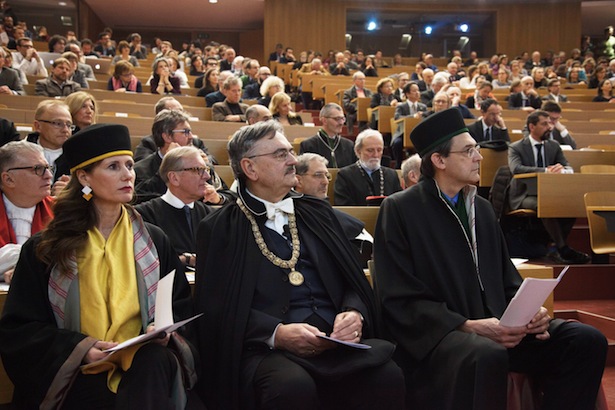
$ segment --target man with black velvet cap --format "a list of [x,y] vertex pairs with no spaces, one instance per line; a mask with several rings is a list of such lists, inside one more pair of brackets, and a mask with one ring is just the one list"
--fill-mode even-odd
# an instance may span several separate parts
[[407,403],[408,408],[491,410],[506,408],[507,372],[529,373],[543,384],[543,409],[590,409],[594,406],[606,358],[606,339],[599,331],[587,325],[550,318],[545,308],[540,308],[528,324],[516,327],[502,326],[499,319],[521,283],[521,277],[511,262],[501,231],[490,203],[476,195],[481,157],[478,145],[470,135],[458,110],[450,109],[431,115],[411,132],[411,140],[422,158],[421,179],[413,188],[389,196],[381,206],[375,237],[375,288],[382,307],[385,329],[397,344],[396,360],[406,375]]

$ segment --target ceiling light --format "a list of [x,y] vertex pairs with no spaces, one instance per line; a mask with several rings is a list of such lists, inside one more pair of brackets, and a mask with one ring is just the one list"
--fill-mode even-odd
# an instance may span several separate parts
[[426,27],[425,25],[424,31],[426,35],[431,35],[433,30],[432,26],[428,25]]
[[218,2],[218,0],[208,0],[210,1],[208,2],[213,4]]
[[57,4],[60,6],[67,6],[67,3],[62,1]]

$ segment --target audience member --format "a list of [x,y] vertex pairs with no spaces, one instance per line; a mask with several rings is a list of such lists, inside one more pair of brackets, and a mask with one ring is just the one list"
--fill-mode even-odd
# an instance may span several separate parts
[[[552,123],[547,112],[539,110],[530,114],[527,119],[528,136],[510,145],[509,150],[509,166],[512,173],[516,174],[537,172],[554,173],[573,173],[572,168],[568,166],[568,162],[563,154],[559,143],[551,139]],[[540,219],[556,248],[547,255],[557,263],[573,264],[580,263],[587,263],[590,259],[588,255],[573,249],[567,245],[567,239],[575,220],[570,218],[542,218]],[[522,180],[514,179],[510,183],[509,196],[509,205],[512,210],[521,209],[537,209],[537,195],[529,191],[528,186]]]
[[[271,76],[271,72],[268,66],[261,66],[258,70],[258,74],[255,82],[253,82],[246,86],[243,90],[243,99],[257,99],[261,97],[261,87],[265,81]],[[283,86],[281,90],[285,89]]]
[[245,59],[243,71],[243,75],[240,77],[242,81],[242,89],[246,90],[245,89],[248,85],[253,84],[258,82],[259,77],[258,77],[260,66],[259,61],[255,59]]
[[377,130],[367,129],[359,134],[355,142],[355,154],[359,158],[357,162],[340,169],[337,176],[334,188],[334,205],[339,206],[358,206],[372,204],[368,197],[374,197],[376,203],[381,202],[382,198],[401,190],[400,180],[395,170],[381,166],[381,159],[383,154],[384,142],[382,135]]
[[205,97],[209,94],[214,93],[219,90],[218,79],[220,72],[216,67],[207,69],[205,73],[202,77],[203,81],[201,83],[202,86],[197,93],[197,96],[201,97]]
[[420,182],[412,188],[385,199],[381,207],[375,238],[375,287],[381,306],[386,329],[397,344],[396,358],[405,375],[408,408],[466,409],[484,410],[507,408],[508,371],[527,373],[538,378],[544,394],[542,403],[545,408],[593,408],[604,368],[606,345],[605,337],[592,327],[576,322],[550,318],[546,309],[542,306],[529,322],[520,326],[504,326],[498,320],[523,281],[511,261],[491,204],[476,194],[481,156],[478,147],[467,131],[463,119],[457,110],[447,110],[429,117],[412,131],[411,140],[422,158]]
[[106,90],[118,92],[131,92],[142,93],[142,86],[141,82],[134,74],[134,67],[129,61],[118,61],[114,67],[114,71],[112,77],[109,78]]
[[548,81],[547,86],[549,93],[543,97],[542,96],[543,101],[552,101],[556,103],[567,103],[568,99],[566,95],[561,94],[561,82],[559,78],[555,78]]
[[19,70],[25,74],[34,76],[47,77],[48,73],[46,68],[44,62],[38,54],[37,50],[33,46],[32,40],[26,37],[23,37],[17,40],[17,52],[13,53],[13,68]]
[[479,143],[487,141],[502,140],[510,142],[510,137],[506,125],[502,116],[502,107],[495,99],[487,98],[480,104],[481,119],[474,123],[468,126],[468,132],[475,141]]
[[224,57],[225,58],[220,61],[220,70],[223,71],[230,71],[234,73],[235,69],[233,65],[233,62],[236,56],[235,50],[232,48],[227,48],[225,52]]
[[395,99],[393,92],[394,90],[394,86],[393,79],[387,77],[379,80],[376,85],[377,91],[372,96],[370,103],[370,107],[373,108],[380,106],[391,106],[395,107],[399,102],[399,101]]
[[160,176],[167,188],[166,192],[161,196],[140,204],[135,207],[144,220],[159,227],[167,234],[172,245],[181,262],[193,269],[196,264],[196,230],[201,220],[213,210],[201,200],[215,200],[218,195],[214,187],[208,184],[210,169],[203,157],[203,152],[192,146],[176,148],[167,152],[162,161],[159,171]]
[[20,77],[20,72],[12,68],[10,63],[7,63],[7,59],[9,58],[10,54],[6,52],[4,48],[0,47],[0,94],[19,95],[23,95],[25,94]]
[[615,96],[613,92],[613,83],[608,79],[603,79],[599,84],[597,90],[597,96],[593,98],[592,102],[602,102],[615,103]]
[[[351,408],[361,407],[385,409],[403,408],[403,384],[399,369],[386,357],[375,358],[390,349],[388,341],[372,340],[378,327],[371,289],[348,241],[330,206],[320,199],[294,193],[291,189],[297,184],[293,151],[279,124],[269,121],[240,129],[229,143],[231,165],[238,181],[238,201],[220,209],[202,222],[197,233],[197,274],[195,308],[209,313],[201,319],[198,329],[205,377],[200,390],[207,406],[229,409],[244,408],[248,406],[313,409],[322,407]],[[361,351],[337,348],[329,341],[316,337],[325,334],[340,340],[371,344],[373,348]],[[272,204],[270,221],[265,204]]]
[[[346,113],[348,132],[352,134],[354,129],[354,125],[357,120],[357,98],[371,98],[373,94],[371,90],[365,88],[365,84],[366,78],[365,74],[360,71],[358,71],[353,74],[353,86],[343,91],[342,104]],[[363,121],[358,124],[359,131],[362,131],[367,126],[367,122]]]
[[35,86],[35,94],[50,97],[60,97],[67,96],[74,92],[82,90],[79,84],[68,79],[69,76],[72,71],[70,62],[64,58],[57,58],[52,65],[50,76],[45,79],[37,80]]
[[303,125],[303,121],[301,117],[292,111],[291,104],[291,97],[282,91],[275,94],[271,99],[269,106],[269,111],[273,114],[273,119],[284,125]]
[[206,105],[208,107],[212,107],[216,103],[225,101],[226,97],[225,95],[224,84],[228,78],[234,77],[231,71],[221,71],[218,76],[218,90],[209,94],[205,95]]
[[344,55],[341,51],[335,54],[335,62],[329,65],[329,70],[332,75],[350,76],[350,72],[344,60]]
[[133,33],[129,36],[130,48],[130,54],[138,59],[146,59],[148,54],[147,49],[142,43],[142,36],[138,33]]
[[542,102],[540,97],[534,87],[534,79],[530,76],[525,76],[521,81],[522,91],[510,95],[508,101],[509,109],[519,109],[527,111],[532,111],[541,107]]
[[469,108],[474,109],[480,109],[482,102],[488,98],[493,98],[492,91],[493,91],[493,87],[490,81],[485,81],[480,84],[472,95],[466,99],[465,105]]
[[223,85],[225,100],[222,102],[215,103],[212,108],[212,116],[214,121],[235,122],[246,122],[245,113],[249,105],[240,103],[241,95],[241,81],[238,77],[231,76],[225,80]]
[[427,81],[432,74],[427,69],[422,72],[425,82],[426,80],[427,89],[421,93],[421,102],[428,107],[432,107],[432,103],[434,98],[437,93],[444,89],[444,88],[448,83],[446,76],[442,75],[435,76],[431,77],[432,79],[429,84]]
[[121,61],[126,61],[130,63],[135,67],[140,67],[139,63],[136,57],[133,56],[130,52],[130,46],[128,42],[123,40],[118,43],[117,54],[113,58],[111,64],[114,65]]
[[62,58],[66,59],[69,63],[71,69],[68,78],[68,80],[72,81],[78,84],[83,89],[88,89],[89,87],[86,77],[84,72],[79,69],[78,64],[78,58],[76,54],[69,51],[62,54]]
[[263,122],[268,121],[272,119],[272,114],[268,108],[258,104],[252,104],[246,111],[246,121],[248,125],[253,125],[259,122]]
[[599,83],[604,79],[606,78],[610,78],[607,74],[607,69],[603,66],[598,66],[592,75],[590,76],[587,88],[592,89],[593,89],[597,88]]
[[475,117],[470,110],[466,105],[461,103],[461,91],[459,87],[454,86],[450,86],[446,88],[446,93],[449,97],[450,101],[450,106],[458,109],[462,115],[463,119],[474,119]]
[[341,168],[354,163],[357,159],[354,150],[354,145],[351,140],[341,136],[342,129],[345,122],[344,111],[338,104],[332,103],[328,103],[320,110],[319,117],[322,127],[317,134],[305,140],[300,142],[300,154],[308,152],[316,153],[326,158],[331,168]]
[[43,150],[41,146],[25,141],[14,141],[0,147],[0,188],[2,192],[2,200],[0,200],[0,262],[0,279],[9,284],[23,244],[33,235],[42,229],[53,216],[51,191],[51,187],[53,176],[53,170],[48,164],[43,155]]
[[257,101],[258,104],[263,105],[268,107],[270,105],[271,99],[276,93],[280,92],[284,92],[284,83],[282,79],[276,76],[270,76],[265,80],[264,80],[260,87],[260,93],[261,97]]
[[403,190],[410,188],[418,183],[421,175],[420,167],[421,165],[421,157],[416,153],[411,156],[403,161],[401,165],[401,185]]
[[171,74],[171,71],[167,58],[157,58],[152,65],[153,72],[148,82],[151,87],[151,94],[180,94],[180,79]]
[[111,39],[109,32],[104,31],[99,33],[97,45],[94,47],[94,51],[98,54],[99,57],[114,57],[116,54],[116,50],[112,44]]
[[[401,103],[396,106],[394,117],[395,120],[405,117],[419,118],[422,119],[422,113],[426,112],[428,109],[426,105],[420,102],[420,92],[416,82],[409,82],[404,87],[405,102]],[[394,130],[392,138],[391,151],[393,157],[396,161],[396,166],[400,167],[404,158],[403,135],[404,129],[401,123],[397,130]]]
[[65,37],[60,35],[54,35],[49,39],[48,46],[48,51],[52,53],[56,53],[60,54],[64,52],[65,51],[66,43],[67,42]]

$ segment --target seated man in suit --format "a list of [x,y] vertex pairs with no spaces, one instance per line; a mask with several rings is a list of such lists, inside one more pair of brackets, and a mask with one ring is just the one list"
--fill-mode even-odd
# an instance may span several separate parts
[[[442,90],[445,86],[449,84],[448,80],[446,75],[435,75],[431,83],[431,87],[428,87],[427,90],[423,91],[420,96],[421,102],[430,108],[432,105],[433,100],[436,94]],[[423,73],[426,71],[424,69]]]
[[50,97],[64,97],[82,89],[79,84],[69,79],[72,72],[71,64],[66,58],[58,58],[54,60],[49,78],[37,80],[35,86],[35,94]]
[[[305,63],[297,74],[300,80],[303,75],[320,75],[329,76],[330,74],[324,66],[320,58],[314,58],[311,62]],[[312,96],[312,92],[302,92],[302,96],[303,106],[307,109],[315,109],[315,107],[320,108],[320,103],[313,100]]]
[[[139,203],[158,197],[166,192],[167,187],[159,172],[163,157],[171,150],[183,146],[193,146],[193,138],[188,115],[182,111],[168,110],[164,109],[157,114],[152,125],[152,135],[157,147],[157,151],[137,162],[134,167],[136,175],[135,184],[136,198]],[[218,205],[224,204],[228,197],[220,191],[206,197],[207,203]],[[210,179],[211,184],[219,185],[223,189],[227,188],[223,181],[218,181],[214,179]],[[212,173],[211,177],[219,179],[219,177]]]
[[5,58],[7,55],[6,51],[0,46],[0,94],[19,95],[25,95],[19,72],[11,67],[9,63],[7,66]]
[[376,130],[366,129],[357,136],[355,143],[355,153],[359,159],[357,162],[340,169],[337,176],[334,188],[334,205],[339,206],[363,206],[368,205],[367,197],[376,197],[374,203],[379,203],[384,197],[401,190],[400,181],[397,172],[393,169],[381,166],[381,162],[384,146],[384,141],[381,133]]
[[400,102],[404,102],[406,98],[404,91],[403,91],[405,86],[410,80],[410,76],[407,72],[403,72],[398,74],[397,81],[397,87],[393,93],[396,100]]
[[164,157],[160,166],[159,175],[167,187],[167,191],[161,196],[140,204],[135,207],[144,220],[160,227],[167,234],[181,261],[186,265],[194,268],[196,263],[196,229],[201,220],[213,210],[202,201],[203,198],[213,200],[217,194],[214,188],[206,182],[210,179],[209,169],[200,151],[196,147],[186,146],[170,150]]
[[[327,191],[331,180],[331,176],[327,168],[328,163],[327,159],[317,154],[311,153],[306,153],[297,157],[296,171],[297,183],[295,190],[300,193],[313,196],[328,201]],[[372,259],[373,239],[372,235],[364,229],[365,225],[362,221],[336,208],[332,208],[339,221],[347,237],[355,247],[358,252],[358,256],[363,267],[367,269],[367,261]]]
[[551,101],[557,103],[567,103],[568,99],[566,95],[561,94],[561,81],[557,78],[553,78],[548,81],[547,86],[549,93],[543,97],[542,96],[543,101]]
[[[552,124],[547,112],[539,110],[530,114],[527,119],[528,136],[510,145],[508,155],[508,159],[510,170],[514,174],[544,172],[549,173],[569,173],[573,172],[561,150],[559,143],[550,139]],[[549,252],[548,256],[558,263],[572,264],[587,263],[590,259],[588,255],[570,248],[567,244],[567,238],[576,219],[570,218],[541,218],[542,223],[555,245],[555,249]],[[522,180],[512,179],[509,191],[509,203],[510,209],[537,209],[537,196],[529,194],[526,184]]]
[[519,109],[527,111],[533,111],[536,109],[540,109],[542,101],[534,87],[534,79],[530,76],[524,76],[521,81],[522,91],[510,95],[508,101],[509,109]]
[[333,75],[349,76],[350,72],[344,61],[344,55],[341,51],[335,54],[335,62],[332,62],[329,67],[330,74]]
[[216,103],[224,101],[226,97],[224,93],[224,83],[228,78],[233,77],[233,73],[230,71],[222,71],[218,76],[218,91],[213,92],[206,95],[205,98],[207,107],[212,107]]
[[329,164],[333,168],[341,168],[354,163],[357,159],[352,141],[340,135],[345,121],[344,113],[341,107],[337,104],[333,103],[328,103],[320,111],[320,119],[323,128],[315,135],[305,140],[300,143],[300,154],[308,152],[316,153],[326,158]]
[[402,162],[401,166],[402,184],[402,189],[406,189],[410,188],[418,183],[421,175],[420,167],[421,163],[421,159],[418,154],[414,154]]
[[[570,146],[573,150],[578,148],[576,142],[569,132],[565,125],[560,120],[562,117],[562,110],[561,105],[553,101],[544,101],[540,110],[547,112],[549,114],[549,118],[552,124],[552,129],[549,138],[556,141],[561,145],[565,145]],[[529,136],[529,131],[526,125],[522,131],[524,137]]]
[[[342,104],[346,113],[348,133],[353,134],[354,123],[357,121],[357,105],[356,98],[372,98],[373,92],[365,87],[366,78],[363,72],[357,70],[353,75],[353,86],[343,92],[343,97]],[[367,126],[367,122],[359,122],[359,131],[362,131]]]
[[474,123],[468,126],[469,134],[479,143],[484,141],[501,140],[510,142],[510,139],[507,128],[502,116],[502,108],[498,102],[495,99],[487,98],[480,104],[481,115],[481,119]]
[[248,105],[240,102],[241,97],[242,83],[240,79],[236,77],[229,77],[224,82],[223,86],[224,94],[227,98],[222,102],[215,103],[212,108],[212,116],[214,121],[233,122],[245,122],[246,120],[245,115]]
[[462,115],[463,119],[475,119],[475,117],[470,110],[465,104],[461,103],[461,89],[456,86],[449,86],[446,90],[447,95],[449,96],[451,107],[454,107],[458,109]]
[[[278,123],[269,120],[238,130],[229,143],[229,157],[238,185],[238,200],[205,218],[200,224],[197,235],[197,269],[195,289],[195,311],[207,313],[198,322],[198,332],[203,374],[197,387],[208,407],[233,410],[243,408],[282,409],[359,408],[402,409],[404,389],[400,370],[389,358],[379,355],[385,351],[391,352],[389,342],[376,339],[378,326],[372,290],[336,217],[326,201],[291,191],[297,183],[295,172],[296,160],[292,148]],[[325,334],[344,341],[369,343],[373,348],[365,350],[334,348],[335,343],[319,338]]]
[[265,80],[271,76],[271,72],[269,67],[265,66],[261,66],[258,70],[258,73],[256,81],[244,87],[243,95],[242,99],[257,99],[261,97],[260,90],[261,85]]
[[480,149],[469,133],[458,110],[450,109],[430,116],[412,131],[411,140],[422,158],[422,176],[418,185],[386,198],[381,206],[375,237],[375,284],[386,329],[397,344],[396,361],[405,371],[407,390],[407,408],[449,410],[489,410],[506,408],[509,371],[529,373],[543,389],[542,404],[544,409],[594,409],[606,357],[607,339],[596,329],[582,323],[550,318],[546,308],[540,307],[530,320],[518,326],[506,326],[498,320],[523,281],[511,261],[491,204],[475,194],[479,178]]
[[17,262],[22,244],[32,235],[41,230],[53,216],[52,209],[51,185],[53,177],[52,169],[48,164],[43,154],[43,148],[39,145],[24,141],[12,141],[0,148],[0,187],[2,194],[0,201],[0,264],[2,268],[0,272],[0,279],[10,284],[14,268]]
[[[405,84],[403,92],[405,97],[405,101],[397,105],[396,107],[394,116],[395,120],[405,117],[422,118],[422,113],[428,111],[427,106],[420,101],[420,96],[421,96],[417,82],[409,82]],[[399,126],[397,130],[395,130],[392,138],[391,149],[392,155],[396,162],[398,168],[400,167],[403,160],[404,160],[403,143],[403,127]]]
[[491,82],[487,81],[483,81],[477,88],[473,94],[467,98],[465,104],[468,108],[473,109],[480,109],[481,103],[488,98],[492,97],[493,86]]

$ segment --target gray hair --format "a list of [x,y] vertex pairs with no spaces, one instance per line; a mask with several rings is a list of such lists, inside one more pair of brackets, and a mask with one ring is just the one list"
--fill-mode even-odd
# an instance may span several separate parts
[[25,140],[18,141],[13,141],[6,144],[0,148],[0,172],[4,172],[12,166],[17,158],[21,156],[26,152],[32,152],[44,155],[44,150],[40,145],[29,142]]
[[285,87],[284,88],[284,83],[282,79],[276,76],[271,76],[262,82],[260,89],[260,94],[264,97],[268,96],[269,89],[273,86],[277,85],[279,87],[279,91],[284,91]]
[[181,106],[181,103],[175,99],[176,98],[169,96],[165,96],[167,97],[163,97],[159,100],[158,101],[155,106],[155,112],[156,114],[160,113],[163,109],[167,109],[166,106],[167,102],[174,100],[178,102]]
[[319,117],[320,118],[326,117],[330,115],[334,110],[343,112],[343,110],[341,106],[335,103],[328,103],[320,110]]
[[401,173],[405,183],[405,187],[409,187],[411,183],[409,179],[408,175],[410,171],[414,171],[415,174],[420,175],[421,159],[418,154],[414,154],[402,162],[401,169]]
[[189,118],[187,114],[183,112],[164,109],[155,116],[152,128],[152,135],[157,147],[164,147],[165,142],[161,134],[170,134],[173,129],[180,123],[185,122],[189,122]]
[[227,145],[227,149],[229,154],[229,162],[236,179],[243,180],[245,176],[241,167],[241,160],[246,157],[252,149],[256,142],[264,138],[274,138],[277,132],[283,134],[283,129],[279,122],[270,119],[270,121],[260,122],[253,125],[245,126],[236,131],[232,138]]
[[191,145],[190,146],[180,147],[168,151],[164,156],[159,169],[159,174],[164,183],[168,185],[168,173],[172,171],[178,171],[184,168],[184,158],[194,154],[200,157],[202,151]]
[[243,84],[240,78],[233,76],[231,76],[225,80],[223,84],[223,88],[224,90],[228,90],[232,87],[236,85],[239,85],[241,89]]
[[355,142],[354,150],[358,157],[358,153],[361,148],[362,148],[363,144],[363,140],[364,140],[369,137],[378,137],[384,144],[384,140],[382,135],[379,131],[372,129],[368,128],[357,135]]
[[326,158],[318,154],[314,153],[305,153],[297,157],[297,164],[295,165],[296,175],[303,175],[307,173],[310,165],[313,161],[318,161],[322,163],[327,166],[329,162]]

